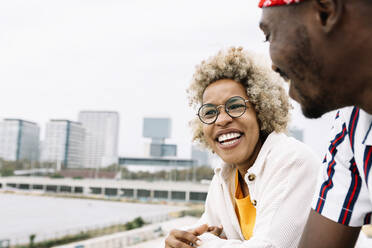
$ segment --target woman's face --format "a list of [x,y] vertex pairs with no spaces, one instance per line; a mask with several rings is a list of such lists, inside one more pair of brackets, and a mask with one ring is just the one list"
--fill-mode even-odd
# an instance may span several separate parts
[[[214,123],[209,125],[203,123],[203,132],[206,140],[215,153],[226,163],[238,166],[250,167],[255,160],[262,143],[259,140],[259,126],[256,114],[254,109],[250,102],[246,102],[247,109],[242,116],[235,118],[230,117],[225,111],[224,107],[219,108],[220,113]],[[209,103],[217,106],[225,104],[226,101],[232,97],[239,96],[247,100],[249,100],[243,85],[231,79],[224,79],[211,83],[205,90],[203,96],[203,104]]]

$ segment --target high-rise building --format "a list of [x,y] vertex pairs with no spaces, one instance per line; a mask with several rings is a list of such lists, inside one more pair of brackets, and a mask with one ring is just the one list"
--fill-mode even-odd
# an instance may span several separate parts
[[177,145],[173,144],[165,144],[165,139],[170,138],[171,128],[171,118],[144,118],[143,127],[143,137],[151,138],[151,143],[149,147],[149,155],[153,157],[162,157],[177,156]]
[[39,145],[40,127],[36,123],[27,121],[20,119],[5,119],[0,122],[0,157],[5,160],[14,161],[24,160],[33,161],[37,161],[39,158]]
[[63,168],[78,168],[83,166],[84,146],[85,134],[85,130],[79,122],[75,122],[68,120],[52,120],[46,124],[46,128],[45,139],[43,143],[43,150],[42,157],[43,161],[48,162],[52,162]]
[[145,119],[144,117],[143,128],[143,137],[152,138],[153,142],[160,143],[164,143],[164,139],[169,138],[170,138],[171,130],[171,119],[169,118],[152,118],[146,117]]
[[110,111],[80,111],[78,119],[86,130],[84,166],[90,168],[98,168],[107,166],[118,163],[118,147],[119,125],[119,116],[118,112]]

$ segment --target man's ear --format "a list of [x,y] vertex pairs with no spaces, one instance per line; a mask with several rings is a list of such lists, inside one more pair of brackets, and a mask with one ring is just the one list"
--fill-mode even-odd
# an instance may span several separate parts
[[336,25],[340,22],[342,15],[344,11],[344,0],[316,0],[313,2],[316,11],[317,19],[319,22],[323,31],[327,33],[331,32]]

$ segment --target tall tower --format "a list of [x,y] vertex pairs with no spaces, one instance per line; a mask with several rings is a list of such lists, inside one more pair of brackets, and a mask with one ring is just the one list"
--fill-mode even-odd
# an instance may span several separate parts
[[105,167],[114,164],[118,164],[118,147],[119,125],[119,116],[118,112],[110,111],[80,111],[78,119],[86,130],[85,148],[84,163],[84,167],[95,168]]
[[67,120],[52,120],[46,124],[46,128],[45,139],[43,143],[43,150],[42,157],[43,161],[48,162],[55,162],[59,166],[63,168],[78,168],[83,166],[84,144],[85,130],[80,123]]
[[0,124],[0,157],[5,160],[14,161],[20,160],[37,161],[39,158],[39,144],[40,128],[36,123],[27,121],[20,119],[4,119]]
[[165,144],[165,139],[170,138],[171,128],[171,118],[144,118],[143,127],[143,137],[151,138],[151,141],[149,155],[153,157],[160,157],[177,156],[177,145],[173,144]]

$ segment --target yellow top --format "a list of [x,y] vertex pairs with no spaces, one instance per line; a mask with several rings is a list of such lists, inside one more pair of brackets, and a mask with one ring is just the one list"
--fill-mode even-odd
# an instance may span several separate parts
[[255,223],[256,213],[256,209],[251,202],[249,194],[247,197],[243,198],[243,192],[241,186],[239,182],[239,174],[238,169],[236,175],[235,180],[235,203],[236,201],[235,211],[245,240],[249,240],[252,236]]

